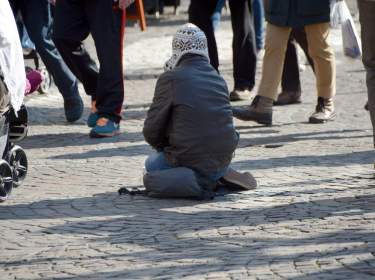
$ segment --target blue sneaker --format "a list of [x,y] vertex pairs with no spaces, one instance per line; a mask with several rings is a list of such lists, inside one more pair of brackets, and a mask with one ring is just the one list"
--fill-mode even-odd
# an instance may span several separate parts
[[94,128],[92,128],[90,132],[90,136],[91,138],[95,138],[112,137],[118,135],[120,132],[120,128],[119,124],[112,121],[106,118],[103,118],[103,117],[98,119],[96,124]]
[[99,118],[99,117],[98,113],[95,113],[91,112],[87,120],[87,126],[91,128],[95,127],[96,125],[96,123]]
[[77,121],[81,117],[83,113],[84,105],[82,99],[78,94],[77,96],[76,96],[72,98],[65,98],[64,101],[64,108],[66,119],[69,122],[73,122]]

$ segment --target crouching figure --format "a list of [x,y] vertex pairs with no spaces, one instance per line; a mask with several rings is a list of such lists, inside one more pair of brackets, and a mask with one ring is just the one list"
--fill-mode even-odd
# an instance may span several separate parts
[[172,46],[172,57],[165,63],[165,71],[158,79],[153,100],[144,123],[143,133],[146,141],[157,151],[146,159],[145,166],[144,184],[148,195],[156,197],[164,197],[206,199],[212,197],[219,180],[227,183],[234,184],[244,189],[251,189],[256,187],[256,182],[250,173],[238,173],[229,167],[230,163],[239,140],[239,136],[234,127],[228,89],[224,80],[210,64],[205,34],[199,28],[192,24],[186,24],[178,30],[173,39]]

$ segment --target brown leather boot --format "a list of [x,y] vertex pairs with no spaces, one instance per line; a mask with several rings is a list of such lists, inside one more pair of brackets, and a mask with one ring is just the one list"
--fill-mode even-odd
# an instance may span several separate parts
[[281,105],[296,104],[301,103],[301,91],[283,91],[278,95],[278,99],[274,102],[274,105]]
[[335,114],[334,109],[333,98],[325,99],[321,97],[318,97],[318,103],[316,106],[315,112],[310,116],[309,121],[311,123],[323,123],[332,120],[336,117],[336,112]]
[[234,108],[232,109],[234,117],[235,117],[241,120],[250,121],[248,120],[254,121],[258,123],[268,125],[272,125],[272,112],[273,100],[269,98],[257,95],[254,99],[250,106],[243,108]]

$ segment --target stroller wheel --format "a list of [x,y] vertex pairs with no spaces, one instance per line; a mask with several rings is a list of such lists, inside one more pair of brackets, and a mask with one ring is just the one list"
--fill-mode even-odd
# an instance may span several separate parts
[[26,177],[28,168],[28,163],[26,154],[24,150],[19,146],[16,145],[9,151],[8,156],[9,162],[12,169],[13,175],[13,187],[17,188],[17,187],[21,185],[23,181]]
[[11,192],[13,187],[13,183],[12,172],[10,165],[4,160],[0,160],[0,202],[4,202],[7,199]]
[[48,93],[48,92],[50,88],[52,83],[52,79],[50,74],[45,67],[43,67],[37,70],[40,71],[42,78],[42,83],[41,83],[39,88],[38,91],[40,94],[44,94]]

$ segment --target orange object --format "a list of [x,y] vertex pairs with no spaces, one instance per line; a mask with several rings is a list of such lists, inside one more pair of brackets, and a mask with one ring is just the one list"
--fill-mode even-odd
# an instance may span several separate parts
[[142,31],[145,31],[146,29],[146,20],[144,11],[143,0],[135,0],[136,9],[137,13],[134,15],[127,14],[126,17],[127,20],[134,20],[139,21],[140,27]]

